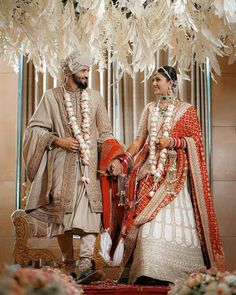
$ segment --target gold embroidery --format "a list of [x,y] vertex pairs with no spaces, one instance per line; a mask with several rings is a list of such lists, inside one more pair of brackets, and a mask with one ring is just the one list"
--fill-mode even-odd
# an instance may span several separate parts
[[160,241],[153,238],[147,238],[140,241],[138,237],[137,245],[135,249],[133,263],[131,268],[130,275],[129,283],[134,283],[137,277],[142,276],[146,276],[161,280],[169,281],[174,283],[176,279],[183,279],[187,277],[191,273],[195,272],[204,265],[200,248],[191,248],[185,247],[165,241]]
[[29,163],[27,171],[27,176],[32,183],[37,172],[41,161],[47,145],[53,135],[51,133],[47,132],[45,132],[41,137],[39,140],[35,153],[32,157]]
[[[72,210],[72,203],[74,192],[75,187],[76,171],[76,160],[78,156],[77,154],[69,151],[67,151],[66,154],[63,171],[62,188],[60,197],[60,201],[61,207],[63,211],[71,212]],[[64,127],[66,137],[67,136],[72,136],[72,132],[70,126],[69,128],[68,121],[66,111],[64,105],[62,88],[61,87],[59,88],[53,89],[54,95],[58,103],[61,117],[62,123]]]
[[203,230],[204,230],[204,234],[207,246],[208,253],[211,263],[213,263],[213,258],[210,240],[209,241],[210,235],[208,217],[207,213],[207,209],[205,205],[204,193],[202,181],[201,172],[199,165],[198,157],[198,153],[197,152],[195,143],[193,139],[191,138],[186,137],[185,139],[187,143],[189,159],[189,161],[191,169],[190,168],[193,178],[193,183],[195,192],[197,197],[196,197],[198,208],[199,209],[201,218],[204,225]]

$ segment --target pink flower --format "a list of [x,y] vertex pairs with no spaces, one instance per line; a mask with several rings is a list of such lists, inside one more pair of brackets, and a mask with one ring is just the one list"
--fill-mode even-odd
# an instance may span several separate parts
[[186,283],[187,287],[191,288],[200,284],[201,283],[201,279],[197,276],[195,277],[191,277],[187,279]]
[[210,269],[209,269],[205,272],[208,272],[206,273],[212,276],[216,275],[218,271],[217,272],[217,268],[213,267]]

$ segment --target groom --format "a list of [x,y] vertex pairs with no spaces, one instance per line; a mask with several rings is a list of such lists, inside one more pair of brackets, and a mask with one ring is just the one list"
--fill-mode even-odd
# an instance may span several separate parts
[[[48,223],[48,233],[50,237],[56,236],[63,256],[64,265],[66,272],[76,276],[73,248],[73,234],[78,234],[80,238],[80,254],[79,265],[80,275],[77,281],[85,284],[95,280],[101,280],[104,272],[95,270],[95,264],[92,258],[94,250],[96,238],[100,230],[101,220],[101,215],[103,208],[100,181],[97,176],[98,164],[98,144],[104,144],[108,140],[112,140],[113,144],[117,146],[119,151],[123,150],[113,136],[112,129],[104,102],[99,92],[88,88],[88,78],[92,59],[86,54],[81,54],[77,51],[73,51],[64,61],[63,68],[66,83],[59,87],[47,90],[26,129],[23,147],[23,154],[25,162],[27,175],[31,183],[31,187],[25,211],[37,219]],[[112,156],[107,164],[107,171],[113,170],[114,173],[120,173],[122,167]]]

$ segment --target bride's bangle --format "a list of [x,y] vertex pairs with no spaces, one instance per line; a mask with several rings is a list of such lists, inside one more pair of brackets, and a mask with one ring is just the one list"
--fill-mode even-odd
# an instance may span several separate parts
[[126,152],[124,158],[125,163],[128,164],[129,164],[131,161],[133,165],[134,159],[134,158],[132,154],[128,152]]

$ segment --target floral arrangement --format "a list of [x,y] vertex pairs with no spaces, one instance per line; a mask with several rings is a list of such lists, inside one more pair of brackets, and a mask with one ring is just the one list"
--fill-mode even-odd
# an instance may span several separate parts
[[74,284],[72,277],[66,275],[61,273],[58,269],[46,268],[39,269],[25,268],[21,268],[17,266],[13,265],[9,266],[4,265],[0,265],[0,294],[9,295],[34,295],[38,294],[43,295],[78,295],[83,294],[83,291],[78,287]]
[[162,50],[168,50],[169,58],[172,65],[177,65],[183,74],[185,70],[189,70],[190,64],[195,61],[200,65],[205,62],[206,57],[209,58],[212,69],[219,75],[220,71],[217,56],[229,56],[229,62],[233,63],[236,57],[235,50],[236,39],[235,30],[236,24],[235,1],[231,0],[164,0],[160,1],[146,0],[92,0],[46,0],[42,1],[34,0],[0,0],[0,55],[15,67],[19,64],[20,53],[27,55],[28,59],[33,61],[36,70],[43,71],[45,63],[50,74],[57,78],[60,67],[60,61],[76,48],[82,51],[90,50],[101,69],[113,61],[117,61],[121,74],[125,72],[130,73],[147,70],[147,78],[151,75],[155,67],[155,54]]
[[184,281],[176,281],[175,286],[169,291],[168,295],[199,295],[203,294],[208,295],[227,295],[236,294],[236,272],[231,273],[229,272],[220,272],[215,269],[205,270],[204,269],[199,272],[191,274],[187,280],[183,282]]

